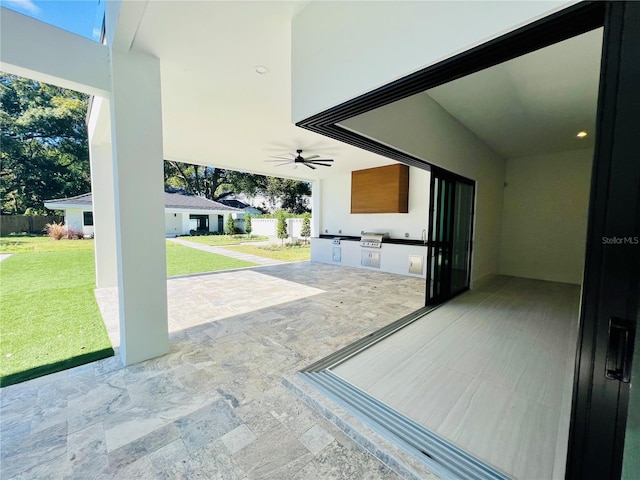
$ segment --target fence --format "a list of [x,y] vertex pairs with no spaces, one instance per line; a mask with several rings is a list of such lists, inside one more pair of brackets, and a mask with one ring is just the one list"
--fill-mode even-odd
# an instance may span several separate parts
[[[260,235],[272,237],[277,237],[277,219],[262,219],[255,217],[251,217],[252,235]],[[301,239],[301,231],[303,222],[303,218],[286,218],[287,226],[288,238],[292,240]]]
[[0,235],[8,235],[12,233],[44,234],[44,229],[46,224],[54,222],[60,223],[64,222],[64,217],[51,215],[47,216],[6,215],[2,215],[0,218]]

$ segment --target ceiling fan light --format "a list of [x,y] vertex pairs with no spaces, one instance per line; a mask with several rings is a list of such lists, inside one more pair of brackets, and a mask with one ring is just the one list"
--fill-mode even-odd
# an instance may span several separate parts
[[587,132],[583,130],[583,131],[578,132],[576,136],[577,138],[582,139],[586,137],[587,137],[588,133]]

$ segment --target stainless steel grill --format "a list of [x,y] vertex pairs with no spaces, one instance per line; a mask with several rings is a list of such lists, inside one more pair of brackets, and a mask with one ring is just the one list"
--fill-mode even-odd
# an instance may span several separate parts
[[372,248],[382,248],[382,243],[384,238],[389,238],[388,233],[383,233],[366,232],[362,233],[360,243],[361,247]]

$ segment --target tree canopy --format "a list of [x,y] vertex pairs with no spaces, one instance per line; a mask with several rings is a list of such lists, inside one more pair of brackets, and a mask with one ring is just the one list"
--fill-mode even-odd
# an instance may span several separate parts
[[90,178],[88,140],[85,121],[88,99],[87,95],[17,76],[0,73],[0,143],[0,209],[3,214],[32,214],[45,213],[44,200],[77,195],[90,191]]
[[[44,200],[80,195],[91,191],[88,138],[86,124],[88,95],[21,77],[0,72],[0,213],[5,214],[46,214]],[[270,209],[282,208],[293,213],[308,212],[304,197],[311,194],[310,185],[306,182],[264,176],[206,166],[188,164],[172,161],[164,161],[165,187],[179,188],[215,201],[231,193],[243,193],[250,196],[261,194],[267,198]]]
[[258,194],[264,195],[270,204],[271,209],[279,207],[292,213],[303,213],[309,210],[305,202],[305,197],[312,194],[309,183],[295,180],[247,173],[207,166],[189,164],[173,161],[165,161],[165,187],[180,188],[190,193],[203,196],[212,200],[218,200],[232,193],[243,193],[250,196]]

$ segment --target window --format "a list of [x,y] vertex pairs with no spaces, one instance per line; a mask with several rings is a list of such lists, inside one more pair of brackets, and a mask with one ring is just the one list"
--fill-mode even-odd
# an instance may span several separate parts
[[85,211],[84,213],[83,211],[83,225],[86,226],[93,226],[93,212],[89,211]]

